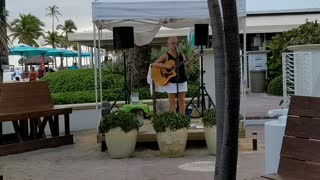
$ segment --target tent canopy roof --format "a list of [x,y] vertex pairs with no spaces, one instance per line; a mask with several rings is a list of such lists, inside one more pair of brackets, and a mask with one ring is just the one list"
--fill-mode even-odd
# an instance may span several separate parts
[[[112,31],[113,27],[128,26],[133,26],[135,35],[135,44],[140,46],[142,45],[149,44],[162,26],[175,29],[178,28],[192,27],[196,24],[209,24],[209,13],[207,4],[207,0],[142,0],[137,1],[123,0],[100,0],[92,2],[92,19],[98,29],[107,29]],[[245,17],[245,0],[237,0],[238,13],[239,17]]]

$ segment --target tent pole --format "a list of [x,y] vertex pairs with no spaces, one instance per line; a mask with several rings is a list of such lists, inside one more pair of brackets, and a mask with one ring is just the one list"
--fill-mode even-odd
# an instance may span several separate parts
[[98,53],[99,53],[98,55],[99,59],[98,57],[99,61],[99,75],[100,79],[99,77],[100,83],[100,99],[101,105],[103,101],[102,90],[102,77],[101,62],[101,57],[100,53],[101,43],[101,39],[102,29],[99,29],[98,33],[99,33],[98,48]]
[[93,68],[93,57],[94,59],[93,54],[94,54],[93,51],[93,47],[90,47],[90,53],[91,51],[90,58],[90,68]]
[[243,119],[244,127],[245,129],[246,119],[246,100],[247,84],[247,43],[246,26],[246,15],[244,18],[243,39],[243,50],[244,48],[243,55],[243,59],[244,71],[243,76],[244,74],[243,80],[244,78],[243,85]]
[[95,89],[95,94],[96,106],[96,110],[98,114],[98,96],[97,92],[98,94],[97,89],[97,57],[98,59],[97,55],[96,42],[96,30],[94,22],[93,24],[94,40],[94,54],[95,52],[94,59],[94,73]]

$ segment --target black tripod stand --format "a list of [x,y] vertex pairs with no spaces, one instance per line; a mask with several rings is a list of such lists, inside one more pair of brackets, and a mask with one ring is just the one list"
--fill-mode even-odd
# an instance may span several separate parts
[[119,109],[118,105],[117,107],[116,104],[116,103],[124,92],[125,100],[125,104],[128,104],[129,102],[129,95],[131,94],[127,84],[127,72],[126,61],[126,57],[125,50],[123,50],[123,56],[124,72],[124,84],[122,89],[120,93],[110,108],[108,114],[110,113],[114,106],[115,106]]
[[[186,109],[191,105],[196,108],[197,111],[200,115],[201,118],[203,115],[204,110],[207,109],[206,104],[205,97],[207,97],[209,102],[208,103],[208,108],[214,107],[215,106],[213,101],[209,94],[208,93],[205,87],[205,83],[203,81],[203,77],[205,72],[203,69],[203,45],[201,45],[200,48],[200,61],[201,65],[200,70],[201,74],[200,81],[200,85],[198,89],[196,94],[192,97],[191,101],[187,104]],[[193,101],[196,97],[198,98],[197,105],[196,107],[193,103]],[[199,108],[201,103],[201,111],[200,113]]]

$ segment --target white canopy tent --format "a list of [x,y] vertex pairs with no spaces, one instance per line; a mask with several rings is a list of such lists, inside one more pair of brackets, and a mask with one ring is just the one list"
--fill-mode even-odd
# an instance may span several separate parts
[[[181,28],[192,27],[196,24],[209,24],[209,13],[207,4],[207,0],[145,0],[141,1],[127,0],[100,0],[92,2],[92,12],[93,22],[98,29],[107,29],[111,31],[113,27],[126,26],[133,26],[135,34],[134,33],[135,44],[139,46],[150,43],[161,27],[174,28],[174,29]],[[239,17],[245,17],[245,0],[237,0]]]
[[[210,24],[207,0],[96,0],[92,2],[92,13],[94,37],[94,48],[98,47],[100,50],[100,35],[103,28],[112,31],[113,27],[130,26],[134,27],[134,40],[136,45],[141,46],[150,43],[161,27],[171,28],[175,29],[180,28],[194,27],[194,24]],[[237,8],[239,20],[239,28],[243,30],[244,34],[244,45],[246,44],[245,37],[246,0],[237,0]],[[98,53],[95,53],[95,74],[96,96],[96,102],[98,105],[97,80],[97,71],[99,63],[98,58]],[[246,74],[242,74],[242,77],[246,77]],[[102,94],[100,94],[101,101],[102,103]],[[101,76],[101,68],[99,68],[100,72],[100,78]],[[100,53],[99,49],[95,51]],[[102,93],[101,87],[99,92]],[[98,31],[98,39],[97,36],[97,29]],[[246,73],[246,68],[243,72]],[[97,104],[96,108],[99,109]]]

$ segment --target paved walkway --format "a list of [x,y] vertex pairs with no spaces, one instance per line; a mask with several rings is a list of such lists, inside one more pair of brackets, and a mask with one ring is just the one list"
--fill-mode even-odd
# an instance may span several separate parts
[[[111,159],[106,152],[100,152],[98,143],[96,144],[96,130],[89,130],[75,133],[75,144],[52,149],[44,149],[36,151],[3,157],[0,157],[0,174],[3,174],[5,180],[25,180],[23,179],[42,180],[60,179],[69,180],[79,179],[112,180],[195,180],[199,179],[204,180],[213,180],[213,171],[205,171],[204,163],[215,161],[215,156],[208,155],[206,148],[202,146],[188,147],[184,158],[164,158],[160,156],[158,151],[139,147],[135,153],[135,157],[126,159]],[[252,152],[243,152],[239,153],[238,173],[238,179],[242,179],[257,176],[264,173],[264,151]],[[203,172],[182,170],[180,166],[191,162],[199,162],[195,163]],[[210,170],[215,169],[211,165]],[[199,161],[204,161],[200,164]]]
[[242,114],[243,110],[246,110],[246,116],[249,117],[268,117],[267,112],[272,109],[277,109],[283,107],[279,105],[281,100],[282,100],[282,97],[278,96],[270,96],[264,93],[248,93],[246,99],[245,106],[241,107],[241,112]]
[[[79,180],[83,179],[108,180],[196,180],[213,180],[213,166],[209,167],[212,171],[192,171],[184,170],[180,167],[188,163],[192,163],[198,166],[201,170],[206,169],[204,163],[208,163],[214,164],[215,156],[208,155],[207,151],[205,146],[188,146],[184,158],[166,158],[160,157],[158,150],[147,149],[146,147],[138,147],[135,152],[135,157],[126,159],[111,159],[106,152],[100,152],[100,146],[96,142],[96,129],[92,130],[75,132],[75,144],[51,149],[46,149],[25,153],[10,156],[0,157],[0,174],[4,175],[4,180],[45,180],[58,179],[71,180],[75,179]],[[247,146],[249,146],[252,132],[258,131],[259,151],[255,152],[242,150],[239,154],[237,179],[243,179],[261,175],[264,171],[264,154],[263,150],[264,146],[264,138],[263,125],[252,125],[247,128]],[[279,108],[280,97],[269,96],[265,94],[248,94],[246,104],[247,116],[251,117],[256,116],[267,116],[267,112],[271,109]]]

